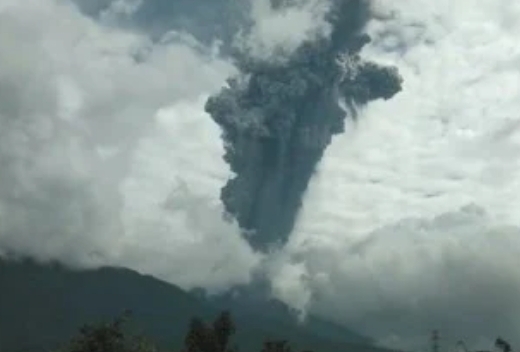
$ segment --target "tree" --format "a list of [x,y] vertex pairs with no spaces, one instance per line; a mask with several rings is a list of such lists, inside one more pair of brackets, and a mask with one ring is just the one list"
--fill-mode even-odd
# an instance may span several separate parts
[[222,352],[227,351],[230,341],[231,337],[235,334],[236,330],[235,325],[232,319],[230,312],[224,311],[216,319],[213,324],[213,332],[215,336],[216,343],[218,344],[218,351]]
[[291,348],[286,340],[277,340],[273,341],[268,341],[264,342],[264,345],[261,352],[291,352]]
[[142,336],[136,336],[128,334],[124,329],[124,325],[129,319],[131,313],[128,311],[111,322],[98,324],[94,325],[88,324],[80,328],[78,336],[72,339],[71,343],[61,352],[156,352],[156,347]]
[[231,348],[230,345],[231,338],[235,332],[235,325],[232,319],[231,315],[228,311],[224,311],[217,317],[211,326],[207,326],[202,320],[195,318],[191,321],[189,329],[185,339],[185,352],[234,352],[237,348]]
[[511,352],[512,350],[511,345],[506,341],[500,337],[498,337],[495,342],[495,346],[499,348],[504,352]]

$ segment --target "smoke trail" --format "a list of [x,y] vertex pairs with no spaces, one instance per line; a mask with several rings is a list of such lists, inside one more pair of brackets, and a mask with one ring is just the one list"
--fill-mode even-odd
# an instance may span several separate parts
[[[359,55],[361,48],[370,41],[369,36],[360,33],[368,14],[368,2],[361,0],[337,0],[332,3],[326,17],[331,29],[329,36],[305,42],[292,53],[282,60],[261,60],[241,51],[234,56],[240,72],[238,76],[228,81],[228,86],[208,99],[205,108],[222,130],[225,147],[224,158],[235,175],[222,189],[221,198],[228,213],[236,218],[241,228],[254,233],[250,240],[253,246],[263,250],[279,241],[285,242],[293,227],[305,191],[316,166],[333,136],[344,131],[345,110],[340,107],[340,101],[345,101],[352,119],[356,117],[355,108],[378,98],[389,99],[401,89],[401,79],[395,67],[383,67],[371,62],[363,61]],[[284,6],[277,2],[276,7]]]

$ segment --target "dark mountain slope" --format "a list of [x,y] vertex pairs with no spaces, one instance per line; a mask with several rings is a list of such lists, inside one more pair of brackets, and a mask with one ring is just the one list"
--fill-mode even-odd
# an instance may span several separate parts
[[316,319],[305,325],[299,325],[285,306],[275,301],[236,300],[224,297],[218,300],[207,300],[149,276],[144,276],[127,269],[112,268],[84,271],[73,271],[58,265],[39,265],[30,261],[8,262],[0,260],[0,351],[40,351],[55,348],[75,334],[78,327],[85,323],[111,319],[127,309],[132,310],[133,326],[169,350],[179,350],[190,319],[195,315],[211,321],[222,308],[231,308],[238,329],[236,341],[242,350],[260,350],[261,343],[267,338],[287,338],[296,347],[326,352],[344,350],[364,352],[383,352],[383,350],[362,343],[364,339],[348,330]]

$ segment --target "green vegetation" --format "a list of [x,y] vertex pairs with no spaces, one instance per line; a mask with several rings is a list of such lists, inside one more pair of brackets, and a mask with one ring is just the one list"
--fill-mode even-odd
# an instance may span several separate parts
[[[129,333],[125,325],[129,317],[128,312],[109,323],[102,323],[95,325],[85,325],[79,329],[79,334],[73,338],[69,343],[55,352],[156,352],[160,349],[151,341],[139,335]],[[185,337],[182,352],[239,352],[239,347],[231,342],[237,329],[229,311],[225,311],[220,313],[210,326],[199,318],[192,319],[187,333]],[[260,352],[293,352],[290,344],[285,340],[265,341]]]
[[[242,300],[232,295],[209,299],[195,292],[187,292],[173,285],[126,269],[104,268],[96,270],[74,271],[59,265],[43,265],[28,261],[5,261],[0,258],[0,352],[229,352],[284,352],[301,351],[332,352],[346,351],[353,352],[396,352],[373,346],[369,340],[343,327],[310,316],[304,324],[298,324],[287,307],[278,301]],[[495,345],[501,352],[511,352],[512,348],[506,340],[498,338]],[[122,311],[127,311],[115,319]]]
[[75,271],[56,264],[39,264],[29,261],[0,260],[0,352],[43,352],[53,351],[77,334],[78,329],[86,323],[96,326],[111,319],[127,309],[132,311],[132,319],[124,324],[138,335],[148,336],[159,350],[180,351],[184,348],[184,339],[192,322],[192,317],[200,317],[200,322],[211,321],[223,310],[229,310],[237,327],[232,343],[240,346],[240,351],[259,351],[265,341],[289,340],[294,350],[306,349],[322,352],[348,351],[357,352],[393,352],[372,345],[370,340],[344,327],[310,315],[305,323],[300,324],[291,310],[280,301],[265,299],[246,299],[248,292],[231,293],[226,297],[209,297],[193,292],[187,292],[176,286],[149,276],[142,275],[134,271],[118,268],[102,268],[94,270]]

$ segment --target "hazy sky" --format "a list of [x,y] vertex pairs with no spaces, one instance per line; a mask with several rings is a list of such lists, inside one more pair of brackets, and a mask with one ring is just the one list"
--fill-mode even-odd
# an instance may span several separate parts
[[[296,229],[286,247],[267,257],[253,252],[234,225],[222,221],[219,190],[230,174],[221,157],[223,151],[217,126],[203,111],[204,99],[221,87],[234,70],[232,64],[218,56],[217,46],[202,44],[186,33],[169,32],[163,11],[160,30],[145,24],[138,12],[161,5],[161,1],[98,1],[99,8],[76,7],[71,0],[0,0],[0,253],[27,254],[40,259],[57,259],[78,266],[122,265],[157,276],[186,288],[200,286],[219,290],[248,281],[252,270],[262,265],[272,276],[275,295],[296,307],[316,311],[346,323],[390,346],[427,346],[430,331],[437,327],[446,335],[466,339],[484,348],[498,333],[511,340],[520,335],[520,166],[518,155],[520,148],[520,2],[505,0],[374,0],[373,17],[366,30],[374,39],[362,55],[377,62],[397,65],[404,79],[403,91],[390,101],[371,103],[362,113],[359,123],[334,139],[308,191]],[[254,23],[253,33],[241,42],[260,56],[280,47],[290,51],[304,40],[327,32],[327,25],[322,19],[327,0],[300,0],[284,14],[273,13],[262,0],[257,0],[247,14]],[[186,1],[182,3],[200,37],[210,40],[214,22],[196,19],[199,14]],[[179,10],[172,12],[172,26],[179,24]]]

